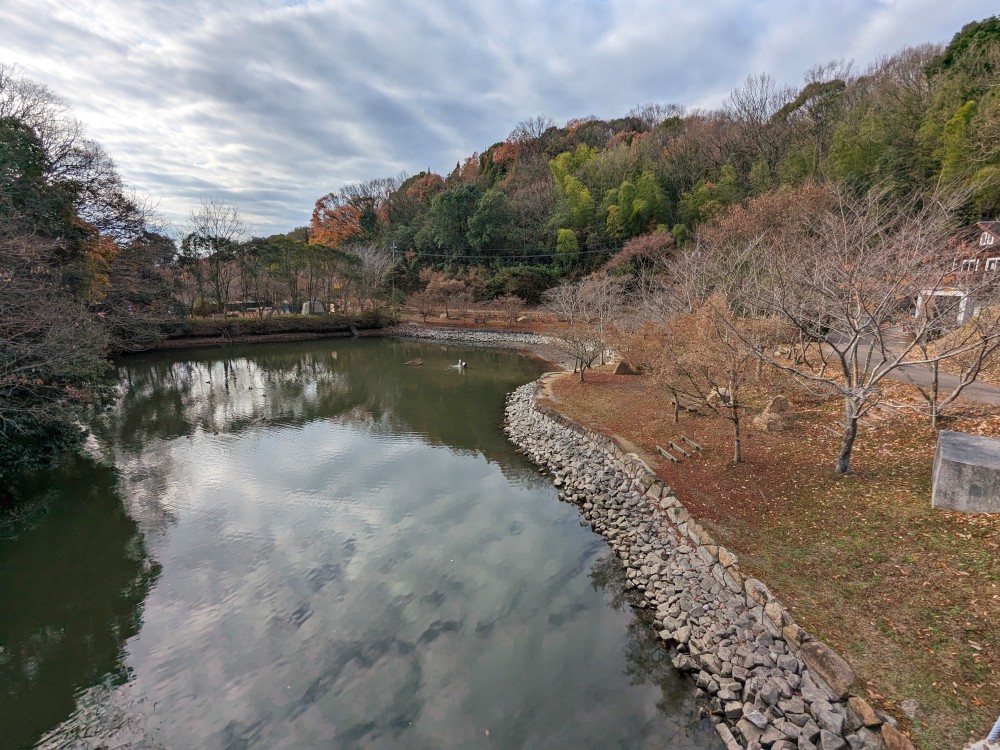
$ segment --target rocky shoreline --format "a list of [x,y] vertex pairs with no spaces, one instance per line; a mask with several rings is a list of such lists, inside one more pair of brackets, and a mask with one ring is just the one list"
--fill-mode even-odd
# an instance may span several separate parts
[[743,574],[733,553],[717,545],[640,458],[623,450],[613,439],[594,432],[537,403],[540,381],[524,385],[508,396],[504,426],[509,439],[533,462],[551,472],[562,499],[578,504],[583,517],[605,538],[627,569],[627,586],[639,594],[639,606],[651,610],[661,639],[674,650],[673,665],[694,677],[702,704],[712,718],[727,750],[769,748],[776,750],[913,750],[909,739],[894,727],[895,721],[850,691],[856,682],[853,670],[839,655],[804,631],[761,581]]
[[530,345],[545,346],[553,343],[549,337],[534,333],[441,328],[405,323],[383,329],[382,332],[386,335],[408,338],[429,339],[467,344],[473,344],[493,346],[502,345]]
[[574,363],[572,358],[558,348],[551,337],[535,333],[497,330],[449,329],[405,323],[381,330],[380,335],[394,336],[404,338],[427,339],[466,345],[513,349],[528,353],[565,370],[573,370]]

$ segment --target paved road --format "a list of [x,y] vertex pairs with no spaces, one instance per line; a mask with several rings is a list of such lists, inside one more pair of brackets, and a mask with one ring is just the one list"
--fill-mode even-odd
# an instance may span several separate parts
[[[887,379],[909,383],[929,388],[932,382],[933,376],[931,369],[925,365],[910,364],[901,366],[895,369],[886,376]],[[1000,406],[1000,386],[979,382],[975,382],[964,388],[959,400],[965,400]],[[949,373],[939,372],[939,393],[945,398],[958,384],[959,377]],[[890,331],[885,334],[885,341],[891,345],[896,339],[903,346],[903,334]],[[857,356],[861,357],[866,356],[866,352],[862,350]],[[873,360],[872,367],[877,365]]]
[[[1000,386],[975,381],[964,389],[958,399],[1000,406]],[[891,372],[886,378],[903,382],[907,382],[926,387],[930,387],[932,380],[932,371],[924,365],[903,365]],[[939,375],[939,393],[943,396],[947,396],[959,382],[958,376],[942,372]]]

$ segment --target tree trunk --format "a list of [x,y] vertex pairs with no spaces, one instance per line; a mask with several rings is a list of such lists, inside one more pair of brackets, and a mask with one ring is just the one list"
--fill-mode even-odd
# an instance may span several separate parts
[[739,407],[731,407],[731,419],[733,426],[733,463],[738,464],[742,462],[741,426],[740,421]]
[[854,402],[849,399],[845,399],[845,418],[841,446],[836,465],[836,474],[847,474],[851,472],[851,456],[858,429],[858,417]]
[[579,382],[582,383],[584,382],[584,371],[585,367],[582,361],[581,359],[581,361],[579,371]]
[[932,368],[932,382],[930,392],[930,421],[932,430],[937,430],[939,411],[938,405],[939,395],[939,373],[940,361],[934,360]]
[[678,425],[679,421],[679,412],[680,410],[679,399],[675,396],[673,400],[673,423]]

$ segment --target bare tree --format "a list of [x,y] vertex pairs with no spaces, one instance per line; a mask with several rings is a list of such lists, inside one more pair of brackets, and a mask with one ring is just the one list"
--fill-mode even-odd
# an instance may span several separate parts
[[619,312],[623,289],[621,281],[601,275],[595,275],[581,282],[565,282],[545,292],[542,296],[543,305],[566,323],[566,328],[553,335],[557,348],[573,357],[575,362],[574,372],[578,372],[583,383],[585,369],[592,366],[599,358],[603,359],[611,324]]
[[621,315],[621,310],[625,297],[625,282],[622,277],[599,273],[590,275],[580,282],[579,292],[583,308],[593,327],[595,341],[599,344],[601,365],[605,363],[605,356],[608,344],[609,328],[613,321]]
[[[965,389],[977,380],[984,367],[1000,355],[1000,306],[995,299],[989,300],[991,304],[979,306],[970,316],[972,320],[956,327],[952,322],[958,318],[957,308],[962,304],[960,297],[944,297],[949,302],[944,307],[937,305],[933,313],[941,324],[938,330],[932,330],[915,339],[914,358],[928,362],[929,377],[919,377],[919,371],[909,380],[926,403],[931,429],[937,429],[939,419],[944,410],[957,400]],[[918,315],[927,315],[927,310],[919,310]],[[946,372],[942,373],[942,364],[946,364]],[[922,368],[919,364],[911,368]]]
[[394,265],[394,257],[389,250],[371,243],[365,243],[351,248],[352,253],[359,259],[358,269],[360,294],[363,308],[364,301],[369,301],[374,309],[377,305],[381,290],[386,276]]
[[522,144],[536,140],[542,136],[548,129],[554,127],[555,123],[550,116],[539,114],[519,122],[512,131],[509,137],[511,141]]
[[203,201],[199,209],[190,213],[189,232],[182,242],[182,258],[192,271],[199,285],[209,290],[214,296],[218,312],[225,314],[230,301],[233,287],[240,275],[240,266],[237,260],[237,250],[249,238],[249,231],[237,207],[228,205],[215,198],[210,198]]
[[683,106],[675,103],[651,103],[636,105],[628,114],[637,119],[650,131],[654,128],[670,118],[680,118],[684,116],[685,110]]
[[12,229],[11,224],[5,219],[0,222],[0,395],[0,477],[7,477],[21,467],[40,465],[61,451],[82,441],[82,434],[76,422],[81,408],[95,398],[95,386],[108,367],[104,357],[107,341],[103,328],[82,302],[68,293],[53,258],[61,249],[56,241],[33,237]]
[[425,289],[411,294],[408,299],[409,304],[420,314],[425,323],[428,318],[434,311],[438,302],[436,296]]
[[438,304],[444,308],[445,318],[449,317],[452,309],[463,306],[469,296],[466,283],[459,279],[454,279],[441,272],[437,272],[430,269],[425,269],[420,272],[421,280],[425,282],[425,290]]
[[663,322],[649,326],[645,332],[655,343],[650,369],[658,382],[671,396],[675,424],[682,404],[706,409],[729,422],[732,428],[733,464],[743,461],[743,424],[746,407],[744,398],[745,386],[753,375],[757,354],[751,342],[756,340],[756,329],[752,321],[738,319],[732,315],[725,299],[717,294],[692,312],[675,314]]
[[729,147],[745,153],[748,163],[761,160],[772,169],[776,168],[782,154],[786,131],[782,124],[771,121],[774,115],[794,98],[794,92],[786,87],[780,87],[769,75],[763,73],[747,77],[742,86],[733,90],[723,106],[728,120],[735,126],[738,136]]
[[[818,363],[780,357],[770,347],[756,346],[757,356],[804,382],[840,396],[845,404],[842,438],[835,466],[837,473],[849,473],[859,420],[880,402],[880,383],[904,365],[925,365],[971,352],[982,343],[976,339],[926,357],[914,356],[920,341],[926,339],[941,322],[932,316],[914,315],[913,308],[918,297],[935,297],[956,288],[953,260],[945,251],[951,225],[951,213],[941,200],[898,201],[879,191],[858,197],[830,188],[828,209],[819,211],[811,201],[812,214],[764,227],[756,237],[742,241],[752,272],[736,283],[731,278],[725,283],[739,294],[732,302],[742,315],[777,318],[805,341],[817,342]],[[789,203],[785,211],[796,212],[795,194],[787,194]],[[741,264],[729,273],[740,273]],[[991,342],[1000,331],[988,335]]]
[[493,304],[494,309],[501,313],[508,324],[512,326],[525,307],[525,303],[523,299],[515,295],[503,295],[494,299]]

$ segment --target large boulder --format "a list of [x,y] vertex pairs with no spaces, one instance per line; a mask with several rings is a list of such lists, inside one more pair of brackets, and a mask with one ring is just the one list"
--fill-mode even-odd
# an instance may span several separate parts
[[773,397],[765,409],[765,411],[775,414],[782,414],[788,412],[790,407],[788,399],[783,395],[778,395]]
[[908,737],[890,724],[883,724],[881,731],[882,738],[886,746],[887,750],[915,750],[915,747]]
[[772,398],[761,414],[757,415],[753,420],[754,426],[763,431],[770,432],[776,432],[784,430],[788,428],[788,420],[784,415],[789,411],[789,403],[787,398],[782,395],[778,395]]
[[773,413],[766,410],[753,418],[752,422],[756,428],[766,432],[777,432],[782,431],[788,428],[788,421],[781,413]]
[[829,689],[832,697],[838,700],[845,698],[848,694],[856,679],[854,671],[846,661],[826,645],[818,641],[811,641],[801,645],[801,653],[803,660],[812,673],[821,679]]

